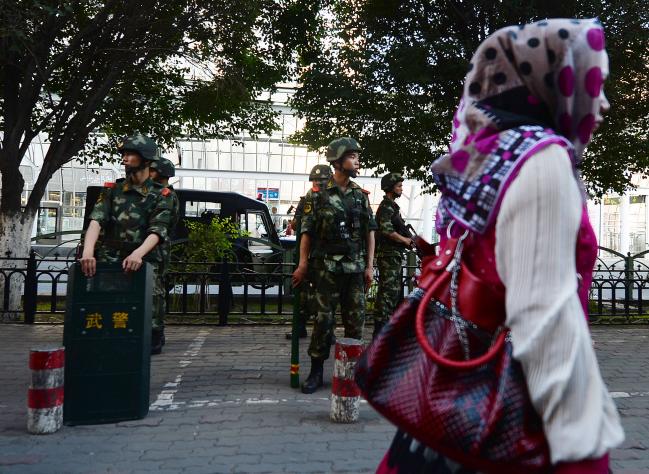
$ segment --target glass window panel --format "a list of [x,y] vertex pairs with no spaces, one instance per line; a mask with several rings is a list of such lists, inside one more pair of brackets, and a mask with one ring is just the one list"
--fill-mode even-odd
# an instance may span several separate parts
[[204,190],[205,190],[205,178],[199,177],[195,177],[194,180],[194,184],[195,188],[193,189]]
[[243,180],[237,179],[232,179],[230,182],[230,191],[236,192],[242,194],[244,190],[243,189]]
[[187,201],[185,204],[185,217],[201,218],[211,221],[211,218],[220,216],[221,204],[220,202],[190,201]]
[[256,160],[256,156],[254,153],[250,153],[245,155],[244,170],[249,172],[253,172],[257,171]]
[[645,200],[646,196],[642,195],[630,196],[629,217],[628,215],[629,223],[631,253],[636,254],[647,250],[646,229],[646,205]]
[[601,245],[616,251],[619,251],[621,243],[620,240],[620,197],[606,197],[603,199],[602,214],[602,238]]
[[244,159],[243,148],[239,146],[234,147],[231,155],[232,159],[232,171],[243,171],[244,162],[243,157]]
[[45,208],[40,208],[38,212],[37,229],[37,234],[42,235],[56,232],[56,226],[58,215],[58,209],[54,208],[47,207]]
[[292,155],[292,151],[290,148],[286,151],[290,152],[285,154],[282,160],[282,172],[287,173],[293,173],[295,160],[293,156]]

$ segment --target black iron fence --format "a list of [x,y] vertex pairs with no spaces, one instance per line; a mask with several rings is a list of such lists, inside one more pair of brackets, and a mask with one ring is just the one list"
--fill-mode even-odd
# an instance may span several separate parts
[[[294,294],[291,284],[291,276],[294,269],[294,263],[274,263],[261,261],[245,263],[174,263],[167,277],[167,317],[170,322],[219,324],[262,323],[276,323],[289,322],[293,313]],[[33,251],[28,259],[0,258],[0,286],[2,297],[0,316],[1,320],[31,323],[63,322],[69,267],[74,264],[74,259],[63,257],[40,258]],[[623,255],[610,249],[600,248],[600,257],[590,289],[589,316],[593,324],[632,324],[649,322],[649,260],[643,260],[649,251],[636,255]],[[401,290],[404,295],[412,290],[417,269],[414,254],[410,254],[403,268]],[[372,312],[377,285],[373,285],[368,295],[368,313]]]

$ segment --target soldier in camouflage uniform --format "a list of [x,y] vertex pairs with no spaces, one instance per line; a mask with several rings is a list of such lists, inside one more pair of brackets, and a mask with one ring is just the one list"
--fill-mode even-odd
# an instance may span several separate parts
[[403,254],[405,250],[412,245],[411,235],[399,211],[399,206],[394,201],[402,195],[403,178],[400,173],[389,173],[381,178],[381,187],[385,194],[384,198],[377,210],[376,219],[378,227],[377,248],[377,265],[379,272],[379,281],[374,314],[374,325],[373,338],[377,335],[393,313],[398,305],[400,296]]
[[162,293],[157,292],[154,296],[153,311],[154,325],[161,330],[161,335],[160,346],[152,348],[152,353],[156,354],[161,352],[162,347],[166,341],[164,330],[164,317],[166,313],[166,299],[167,289],[165,284],[167,272],[169,271],[170,263],[171,242],[179,217],[179,200],[173,188],[169,183],[169,179],[175,176],[175,168],[172,162],[165,158],[160,157],[158,161],[152,162],[150,166],[150,177],[155,181],[171,191],[172,207],[171,205],[172,219],[171,225],[168,231],[168,237],[161,245],[163,261],[157,274],[158,280],[156,283],[156,288],[163,289]]
[[[315,279],[317,275],[314,270],[317,266],[313,261],[314,256],[309,256],[313,260],[308,264],[309,271],[306,279],[302,284],[300,296],[300,317],[299,338],[306,338],[307,334],[306,325],[311,316],[316,314],[315,301]],[[327,183],[332,176],[330,165],[319,164],[314,166],[310,172],[309,179],[312,183],[312,191],[318,192],[325,187]],[[296,247],[299,260],[299,253],[301,238],[301,224],[306,196],[302,196],[297,206],[292,225],[296,233]],[[292,337],[290,332],[285,335],[288,340]]]
[[361,148],[357,141],[351,138],[339,138],[329,144],[326,155],[327,159],[334,166],[334,175],[323,189],[309,190],[306,196],[301,227],[300,262],[293,275],[293,285],[303,283],[311,265],[317,273],[315,296],[317,311],[311,342],[308,351],[311,358],[311,372],[302,386],[302,393],[313,393],[323,385],[323,363],[329,357],[331,341],[335,324],[335,310],[339,303],[346,337],[361,339],[365,315],[365,293],[371,283],[373,275],[374,235],[376,227],[367,192],[349,178],[357,177]]
[[[138,271],[145,261],[151,264],[156,275],[155,282],[159,281],[157,275],[163,258],[160,244],[166,240],[173,218],[172,211],[173,201],[170,190],[149,178],[149,163],[159,160],[156,142],[136,132],[118,145],[118,150],[122,155],[122,161],[125,166],[126,178],[105,185],[90,216],[91,221],[85,235],[82,255],[80,262],[83,273],[90,278],[96,272],[96,261],[105,262],[121,262],[125,272]],[[156,326],[157,318],[153,317],[152,348],[161,346],[161,329]],[[153,295],[161,294],[163,289],[154,284]]]

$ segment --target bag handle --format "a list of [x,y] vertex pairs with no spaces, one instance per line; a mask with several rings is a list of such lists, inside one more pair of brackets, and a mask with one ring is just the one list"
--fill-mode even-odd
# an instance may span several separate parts
[[[415,325],[416,335],[419,343],[427,355],[437,364],[450,369],[465,370],[474,369],[492,360],[503,348],[507,335],[507,331],[501,331],[498,335],[495,341],[486,353],[472,360],[460,361],[448,359],[438,354],[432,347],[429,342],[425,332],[425,311],[434,294],[438,289],[442,285],[448,280],[447,269],[434,281],[425,292],[418,306],[416,314]],[[451,225],[447,230],[450,239],[450,231]],[[461,240],[465,238],[467,234],[466,231]],[[462,265],[459,261],[454,265]]]
[[433,284],[425,293],[417,309],[415,325],[416,333],[418,341],[426,354],[436,363],[444,367],[452,369],[463,370],[474,369],[492,360],[503,348],[507,335],[507,331],[501,331],[495,342],[486,353],[472,360],[460,361],[448,359],[438,354],[431,346],[425,333],[425,329],[424,322],[426,309],[438,285]]

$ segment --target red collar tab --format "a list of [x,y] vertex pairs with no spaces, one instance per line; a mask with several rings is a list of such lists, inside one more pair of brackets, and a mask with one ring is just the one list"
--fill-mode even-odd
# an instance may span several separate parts
[[363,189],[360,190],[365,194],[368,195],[370,194],[370,191]]
[[116,185],[116,183],[114,182],[105,182],[104,185],[105,188],[114,188]]

